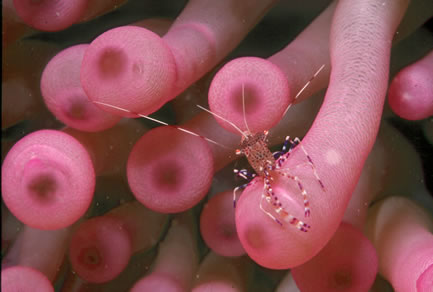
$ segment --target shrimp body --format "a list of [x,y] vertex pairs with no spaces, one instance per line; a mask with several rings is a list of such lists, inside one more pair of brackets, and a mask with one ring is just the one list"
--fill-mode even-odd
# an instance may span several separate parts
[[[242,100],[245,126],[248,131],[245,132],[229,121],[209,111],[213,115],[229,123],[242,134],[240,149],[236,150],[237,155],[245,155],[250,165],[256,173],[254,175],[245,169],[235,169],[234,172],[239,176],[250,181],[243,185],[235,188],[233,192],[234,206],[236,206],[236,195],[237,191],[244,189],[251,184],[253,178],[257,176],[263,179],[264,186],[260,203],[260,209],[277,223],[281,225],[285,222],[295,226],[299,230],[306,233],[311,227],[311,226],[295,217],[285,210],[284,206],[274,192],[272,187],[273,175],[285,177],[294,181],[299,189],[303,200],[304,210],[305,217],[309,217],[311,213],[309,200],[307,192],[300,178],[296,175],[292,174],[290,170],[282,167],[284,163],[289,157],[291,151],[299,144],[307,159],[305,165],[309,166],[324,192],[325,188],[317,173],[315,166],[311,158],[301,143],[299,138],[291,140],[289,136],[286,137],[282,151],[272,153],[267,146],[267,139],[268,131],[252,134],[248,126],[245,113],[245,103],[244,84],[242,87]],[[296,95],[294,99],[296,100],[305,89],[324,67],[323,64],[313,76]],[[272,208],[272,213],[264,209],[262,205],[263,198]],[[286,113],[293,103],[291,103],[286,109],[283,115]]]
[[[303,199],[304,209],[306,218],[310,216],[309,200],[307,196],[307,192],[304,188],[300,179],[295,175],[290,174],[287,169],[280,168],[287,159],[294,147],[300,144],[300,141],[297,137],[294,142],[287,136],[282,151],[272,153],[267,146],[267,139],[268,131],[264,131],[256,134],[245,134],[241,141],[240,149],[236,150],[236,155],[245,155],[250,165],[256,173],[252,174],[245,169],[239,170],[235,169],[234,172],[245,179],[251,181],[234,189],[234,206],[235,204],[237,191],[245,188],[256,181],[250,180],[257,176],[263,180],[264,186],[260,203],[260,209],[277,223],[283,226],[283,222],[293,225],[300,231],[306,232],[312,227],[286,211],[282,203],[272,188],[273,175],[278,175],[286,177],[295,181],[301,192]],[[274,214],[264,209],[262,202],[264,200],[272,207]],[[316,174],[312,160],[301,145],[308,159],[308,163],[313,169]],[[316,176],[320,184],[322,185],[320,179]],[[290,142],[290,147],[287,146]]]
[[242,136],[242,138],[240,146],[240,150],[235,151],[237,155],[241,154],[245,155],[250,165],[259,176],[264,176],[266,170],[271,168],[275,165],[276,161],[273,155],[267,146],[267,137],[268,131],[252,134],[247,134],[246,136]]

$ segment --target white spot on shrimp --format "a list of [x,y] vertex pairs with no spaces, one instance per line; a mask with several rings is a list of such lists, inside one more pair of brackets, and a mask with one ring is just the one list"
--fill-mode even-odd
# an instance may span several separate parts
[[325,158],[326,162],[327,162],[332,165],[336,165],[340,163],[341,161],[341,156],[338,152],[333,149],[331,149],[325,154]]

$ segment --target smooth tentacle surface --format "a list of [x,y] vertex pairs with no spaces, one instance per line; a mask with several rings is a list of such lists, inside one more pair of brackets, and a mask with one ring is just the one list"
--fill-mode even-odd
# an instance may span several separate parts
[[379,271],[392,285],[395,291],[405,291],[409,292],[422,291],[427,291],[431,288],[432,280],[431,276],[433,268],[433,222],[432,218],[425,210],[408,199],[403,197],[389,197],[373,206],[369,212],[366,228],[368,237],[372,242],[378,252],[379,258]]
[[140,292],[161,290],[162,291],[191,291],[194,274],[198,266],[198,252],[196,242],[196,235],[194,229],[194,223],[190,212],[177,215],[174,219],[166,237],[159,246],[158,254],[153,264],[152,272],[137,281],[130,292]]

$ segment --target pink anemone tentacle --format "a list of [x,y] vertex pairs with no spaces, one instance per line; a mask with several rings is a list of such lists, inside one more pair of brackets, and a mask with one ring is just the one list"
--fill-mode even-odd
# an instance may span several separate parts
[[240,257],[230,258],[219,255],[213,252],[209,252],[201,263],[199,267],[192,292],[219,291],[223,292],[242,291],[247,291],[249,281],[252,277],[252,261],[246,257]]
[[304,264],[291,269],[292,276],[300,290],[304,292],[315,291],[345,291],[349,292],[362,291],[368,291],[372,286],[377,274],[378,266],[378,257],[375,249],[370,241],[362,233],[362,232],[348,223],[342,222],[339,228],[325,247],[312,259]]
[[103,216],[94,217],[86,221],[79,226],[72,236],[69,248],[69,256],[73,269],[84,279],[89,282],[96,283],[103,283],[111,280],[118,276],[126,267],[132,254],[140,250],[146,250],[156,244],[157,239],[160,235],[167,220],[166,215],[161,214],[150,211],[137,202],[131,202],[123,205],[112,210]]
[[199,257],[196,240],[196,236],[193,219],[191,212],[177,214],[173,220],[170,228],[165,238],[159,245],[158,255],[152,265],[151,272],[136,282],[130,291],[133,292],[159,291],[171,291],[175,292],[190,291],[198,265]]
[[9,210],[20,220],[31,227],[50,230],[62,228],[71,225],[81,217],[88,208],[92,200],[95,184],[95,176],[93,164],[87,150],[72,136],[56,130],[40,130],[26,136],[16,143],[8,153],[2,165],[2,198]]
[[[244,57],[233,60],[224,65],[216,74],[209,89],[209,106],[212,111],[233,123],[243,131],[249,130],[253,133],[268,130],[280,122],[281,118],[292,104],[298,102],[298,96],[309,96],[325,86],[330,72],[329,57],[329,34],[332,16],[335,9],[335,3],[333,3],[316,18],[299,36],[283,49],[267,59],[252,57]],[[234,127],[221,119],[217,118],[218,123],[228,131],[239,134]],[[323,70],[317,71],[324,66]]]
[[51,282],[54,282],[61,274],[61,268],[65,261],[64,261],[70,237],[72,231],[72,227],[65,228],[54,230],[43,230],[34,228],[24,225],[24,226],[2,260],[2,269],[14,266],[29,267],[39,271]]
[[42,272],[29,267],[21,266],[14,266],[1,270],[1,285],[2,291],[6,292],[25,291],[33,291],[54,292],[54,287]]
[[212,153],[209,146],[205,140],[182,132],[172,126],[161,126],[153,129],[144,134],[134,146],[129,156],[127,164],[127,176],[130,187],[137,200],[149,208],[158,212],[171,213],[185,211],[198,203],[206,194],[211,186],[214,170]]
[[86,9],[88,2],[87,0],[69,1],[53,1],[43,0],[39,1],[25,0],[14,0],[14,5],[17,15],[28,25],[36,29],[46,31],[55,31],[62,30],[77,22]]
[[52,58],[43,71],[41,79],[41,91],[47,106],[54,115],[61,121],[67,125],[78,130],[94,132],[103,130],[114,126],[120,119],[120,117],[106,112],[99,108],[90,101],[82,88],[80,80],[80,72],[82,61],[85,51],[89,45],[85,44],[70,47],[62,51]]
[[43,230],[37,229],[24,225],[13,244],[7,251],[6,255],[2,258],[1,291],[54,291],[52,283],[58,278],[61,273],[67,247],[71,232],[72,227],[54,230]]
[[[270,0],[238,1],[235,6],[231,0],[216,1],[194,1],[189,2],[165,35],[161,38],[157,35],[143,28],[128,26],[114,28],[102,34],[91,43],[85,54],[81,71],[81,80],[83,88],[91,100],[102,102],[124,108],[134,112],[147,115],[157,110],[164,104],[176,96],[207,72],[232,50],[258,21],[265,11],[269,9],[274,1]],[[130,116],[124,112],[123,116]],[[247,6],[242,5],[248,2]]]
[[412,120],[418,120],[426,118],[433,115],[433,50],[421,59],[414,63],[402,69],[393,79],[389,88],[388,95],[388,101],[391,108],[396,114],[405,119]]
[[433,220],[430,214],[426,210],[407,198],[394,196],[395,197],[389,197],[375,204],[369,211],[366,227],[367,235],[377,250],[379,258],[379,273],[387,279],[392,285],[395,291],[405,291],[409,292],[422,291],[428,291],[432,286],[433,257]]
[[13,0],[15,11],[14,11],[21,19],[25,23],[35,29],[45,31],[51,32],[63,30],[76,23],[89,20],[116,8],[127,0],[94,1],[85,0],[69,1],[59,1],[41,0],[37,1],[31,0]]
[[[338,227],[361,172],[364,162],[373,145],[377,132],[386,92],[390,51],[393,35],[407,7],[407,1],[388,2],[383,6],[374,1],[353,2],[355,1],[339,1],[334,16],[331,31],[330,47],[332,71],[329,86],[324,102],[312,127],[302,142],[314,162],[318,173],[326,188],[324,193],[312,175],[309,167],[296,168],[296,173],[305,179],[304,186],[314,198],[310,202],[312,212],[307,223],[312,227],[308,233],[299,232],[296,228],[283,228],[271,220],[258,207],[263,188],[252,186],[246,189],[240,199],[236,211],[236,223],[240,239],[247,253],[258,263],[266,267],[280,269],[289,268],[302,264],[319,252],[330,239]],[[296,214],[302,214],[302,202],[286,190],[287,180],[280,180],[274,184],[286,195],[280,197],[286,207]],[[305,161],[305,154],[295,149],[283,167],[292,169]],[[382,42],[376,42],[377,39],[387,40]]]
[[242,246],[237,235],[235,220],[235,211],[232,200],[233,191],[226,191],[217,194],[210,198],[209,200],[203,208],[200,218],[200,229],[203,239],[208,246],[216,253],[223,256],[231,257],[244,255],[245,251]]
[[[255,57],[238,58],[224,65],[217,73],[212,81],[209,91],[209,106],[211,111],[220,116],[233,123],[243,131],[250,131],[254,133],[260,132],[269,129],[279,122],[278,117],[282,116],[286,108],[289,104],[289,88],[286,77],[277,66],[263,59]],[[223,120],[216,117],[217,121],[227,130],[231,132],[239,135],[239,131]]]

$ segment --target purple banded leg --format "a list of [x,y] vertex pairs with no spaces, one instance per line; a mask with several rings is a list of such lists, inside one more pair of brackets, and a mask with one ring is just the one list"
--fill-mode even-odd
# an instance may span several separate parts
[[[290,136],[286,136],[282,149],[283,152],[286,153],[291,152],[292,149],[296,147],[297,144],[293,143],[295,142],[290,139]],[[291,144],[290,145],[290,146],[287,145]]]
[[[312,228],[311,227],[311,226],[302,221],[301,221],[294,216],[290,214],[283,208],[281,203],[278,203],[276,208],[275,209],[276,213],[286,222],[289,224],[293,225],[299,230],[303,232],[308,232],[308,229]],[[280,223],[281,224],[279,220],[278,223]]]
[[323,183],[318,175],[316,168],[311,158],[303,146],[300,139],[296,137],[295,140],[296,143],[299,144],[302,150],[306,156],[308,161],[308,163],[311,167],[313,171],[313,173],[318,181],[323,191],[325,191],[325,187]]
[[[306,232],[311,228],[311,226],[301,221],[295,217],[284,210],[281,203],[278,198],[274,193],[268,177],[264,177],[264,188],[260,204],[260,208],[269,216],[279,224],[282,225],[281,221],[268,212],[264,210],[261,204],[263,198],[265,198],[268,203],[274,208],[276,213],[286,222],[292,225],[296,225],[294,226],[301,231]],[[308,210],[308,216],[309,214],[309,208]],[[302,183],[301,186],[302,188]]]
[[309,230],[311,227],[311,226],[302,221],[301,221],[295,217],[289,214],[286,221],[287,222],[290,224],[295,225],[297,229],[298,229],[303,232],[308,232],[308,228]]
[[282,224],[280,220],[279,220],[271,214],[263,209],[262,204],[262,199],[265,198],[268,203],[274,208],[277,213],[278,214],[280,214],[278,210],[282,208],[281,205],[282,205],[279,201],[277,197],[274,193],[272,189],[272,187],[270,183],[271,178],[269,176],[265,176],[264,179],[264,187],[261,200],[260,205],[261,210],[263,211],[275,221],[280,225],[282,226]]
[[265,198],[267,202],[271,204],[272,206],[271,198],[263,194],[262,195],[260,202],[260,209],[267,215],[271,218],[277,223],[282,226],[282,223],[275,217],[270,213],[263,208],[262,204],[263,198]]
[[[318,175],[316,171],[316,168],[309,162],[305,162],[307,163],[302,163],[295,166],[292,170],[293,170],[299,167],[303,166],[307,166],[311,167],[314,175],[317,180],[323,191],[326,191],[323,183]],[[289,170],[287,167],[287,169],[285,168],[281,169],[281,168],[278,170]]]
[[276,164],[276,168],[280,168],[285,161],[287,160],[290,155],[291,151],[299,144],[290,139],[290,135],[285,138],[285,141],[282,148],[282,151],[276,152],[274,153],[282,153],[276,157],[274,158],[277,159]]
[[276,160],[280,158],[284,153],[283,151],[277,151],[272,153],[273,156]]
[[309,201],[308,197],[307,192],[303,186],[302,182],[301,181],[297,176],[293,176],[284,172],[280,170],[277,171],[278,174],[282,175],[294,180],[297,184],[303,198],[304,209],[304,213],[305,217],[309,217],[311,213]]
[[253,180],[251,179],[255,178],[256,174],[251,172],[246,169],[240,169],[242,170],[236,169],[233,170],[236,175],[246,180]]
[[233,194],[233,208],[236,208],[236,201],[237,193],[239,190],[243,190],[244,189],[251,184],[251,182],[247,182],[249,183],[246,183],[242,185],[235,188],[234,187]]
[[293,148],[297,146],[296,145],[290,138],[290,136],[286,136],[285,140],[283,144],[282,149],[281,151],[277,151],[273,153],[274,158],[277,159],[278,159],[284,155],[287,154],[287,156],[283,159],[286,160],[289,155],[289,154],[286,153],[290,153]]
[[244,179],[249,181],[249,182],[237,187],[233,190],[233,207],[236,208],[236,202],[237,192],[244,189],[251,184],[251,180],[257,175],[254,173],[252,173],[245,169],[237,170],[239,169],[234,169],[234,173],[238,176],[244,178]]
[[276,202],[272,202],[272,200],[270,203],[280,204],[278,198],[274,193],[270,182],[271,179],[270,178],[266,176],[265,178],[264,176],[264,191],[267,195],[266,196],[274,200]]

